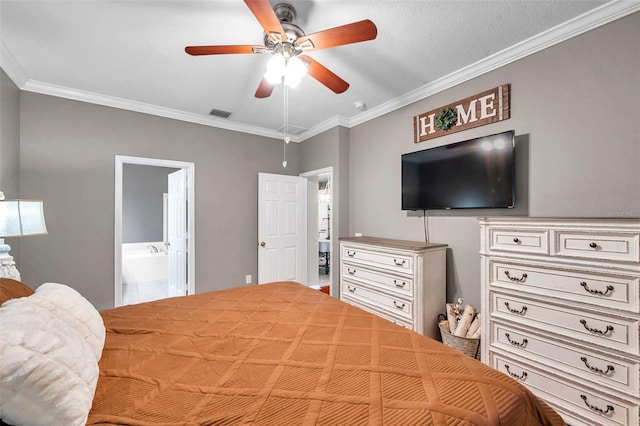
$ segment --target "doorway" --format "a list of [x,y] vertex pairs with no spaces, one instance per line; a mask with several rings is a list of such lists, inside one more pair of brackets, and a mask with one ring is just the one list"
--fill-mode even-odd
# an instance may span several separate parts
[[114,306],[155,300],[161,298],[195,293],[195,242],[193,237],[194,221],[194,163],[138,157],[116,156],[115,167],[114,293]]
[[307,180],[307,282],[309,286],[320,289],[330,294],[334,265],[334,252],[335,241],[333,221],[333,166],[300,174]]
[[329,167],[304,173],[298,177],[287,175],[276,175],[259,173],[258,192],[258,284],[282,280],[293,280],[331,294],[333,271],[333,260],[330,255],[337,250],[333,222],[333,168]]

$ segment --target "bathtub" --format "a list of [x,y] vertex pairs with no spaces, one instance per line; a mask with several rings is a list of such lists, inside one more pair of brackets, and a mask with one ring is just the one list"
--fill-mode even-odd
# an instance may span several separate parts
[[142,243],[128,243],[122,245],[122,280],[123,284],[129,284],[156,281],[161,281],[166,282],[168,277],[168,258],[164,242],[144,242]]

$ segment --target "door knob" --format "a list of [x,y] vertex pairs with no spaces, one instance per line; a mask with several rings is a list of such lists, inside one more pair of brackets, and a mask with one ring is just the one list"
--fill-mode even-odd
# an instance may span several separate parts
[[266,245],[266,244],[263,240],[261,243],[260,241],[260,246],[264,248]]

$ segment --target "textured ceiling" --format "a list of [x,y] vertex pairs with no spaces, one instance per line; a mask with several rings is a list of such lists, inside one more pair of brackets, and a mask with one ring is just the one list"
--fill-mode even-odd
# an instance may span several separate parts
[[[13,1],[1,0],[0,5],[2,52],[2,67],[23,90],[52,94],[224,127],[243,129],[253,133],[276,134],[283,124],[283,90],[278,85],[269,99],[258,99],[253,96],[270,55],[226,55],[193,57],[183,52],[186,45],[262,44],[262,29],[243,1],[169,1]],[[352,85],[344,94],[335,94],[307,75],[298,88],[289,91],[289,124],[307,130],[302,137],[328,123],[349,122],[412,99],[423,88],[428,88],[447,77],[487,62],[487,58],[498,57],[522,44],[538,46],[550,29],[565,38],[571,35],[571,21],[575,17],[596,16],[587,21],[596,26],[602,10],[612,6],[599,1],[340,1],[291,1],[298,13],[295,23],[310,33],[364,19],[371,19],[379,29],[376,40],[309,53],[312,57]],[[211,118],[207,115],[213,108],[233,113],[228,119]],[[355,107],[355,102],[363,102],[367,109],[363,112]]]

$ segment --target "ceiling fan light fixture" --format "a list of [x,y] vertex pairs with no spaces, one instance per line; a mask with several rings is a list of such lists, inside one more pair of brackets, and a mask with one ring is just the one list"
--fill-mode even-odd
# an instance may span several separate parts
[[295,88],[301,83],[301,79],[295,79],[291,77],[287,77],[287,75],[285,75],[284,82],[285,85],[291,88]]
[[279,84],[283,82],[286,85],[290,87],[295,87],[299,85],[302,79],[307,73],[307,64],[297,57],[293,56],[288,59],[280,52],[278,52],[273,54],[272,58],[267,63],[264,77],[270,84]]
[[267,62],[266,69],[264,76],[271,84],[279,84],[282,80],[282,78],[285,74],[287,66],[286,60],[282,54],[278,52],[273,54],[272,58]]
[[284,83],[290,87],[296,87],[300,83],[302,79],[307,73],[307,67],[305,63],[296,57],[291,57],[287,62],[284,77]]

